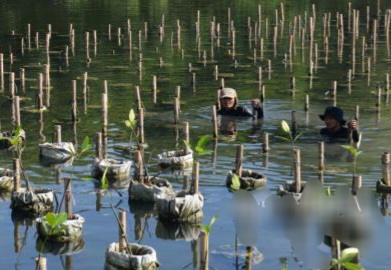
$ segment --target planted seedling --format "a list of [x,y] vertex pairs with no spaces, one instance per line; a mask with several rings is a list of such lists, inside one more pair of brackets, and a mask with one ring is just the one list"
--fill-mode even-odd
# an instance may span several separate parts
[[359,263],[355,261],[358,255],[358,250],[355,248],[347,248],[342,251],[341,256],[339,259],[333,259],[330,266],[328,270],[332,269],[335,267],[341,266],[345,269],[350,270],[365,270]]
[[46,233],[46,236],[40,249],[39,254],[37,259],[36,270],[37,270],[39,266],[38,262],[39,262],[42,255],[43,248],[44,248],[46,243],[51,236],[56,235],[65,230],[66,226],[62,224],[67,220],[67,213],[63,212],[57,214],[52,212],[48,212],[42,219],[42,224],[43,228]]
[[356,147],[352,145],[342,145],[340,146],[348,150],[349,154],[352,156],[353,160],[353,176],[355,176],[357,172],[357,160],[358,156],[363,152],[361,151],[359,151],[359,145],[358,143]]
[[[195,149],[196,154],[200,156],[202,155],[206,155],[212,153],[213,151],[209,149],[206,149],[207,144],[214,138],[210,135],[203,135],[199,137],[199,138],[194,149]],[[185,141],[183,141],[187,148],[188,149],[192,149],[192,147],[189,142],[188,142],[184,140]]]
[[301,132],[296,135],[293,135],[293,133],[287,122],[284,120],[281,121],[281,126],[280,130],[283,132],[284,136],[275,136],[275,137],[284,141],[290,142],[293,149],[295,146],[296,141],[300,138],[298,137],[302,136],[304,133],[305,132]]

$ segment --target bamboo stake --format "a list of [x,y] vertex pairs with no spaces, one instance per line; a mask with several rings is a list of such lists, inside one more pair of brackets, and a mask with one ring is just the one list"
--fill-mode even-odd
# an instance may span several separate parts
[[126,239],[127,238],[126,231],[127,230],[126,227],[126,213],[124,209],[121,209],[119,213],[119,252],[123,252],[126,251],[127,244]]
[[390,171],[389,172],[390,158],[390,153],[386,152],[384,152],[381,157],[382,171],[382,179],[383,183],[387,186],[391,186]]
[[15,96],[14,101],[15,120],[15,123],[16,127],[20,127],[21,126],[21,122],[20,107],[20,100],[19,96]]
[[174,124],[178,124],[179,122],[179,99],[180,98],[176,97],[174,99]]
[[307,94],[305,98],[304,111],[309,111],[309,102],[310,104],[309,99],[309,95]]
[[262,147],[263,153],[266,153],[270,151],[269,142],[269,133],[265,132],[263,132],[263,142]]
[[138,138],[139,144],[140,146],[144,145],[145,141],[144,134],[144,109],[140,107],[138,109]]
[[199,162],[196,162],[196,160],[193,164],[193,195],[198,194],[199,192]]
[[65,191],[64,189],[65,195],[65,207],[68,219],[68,220],[73,219],[73,210],[72,208],[73,198],[71,184],[71,179],[67,177],[64,179]]
[[71,116],[72,122],[76,122],[77,120],[77,97],[76,80],[72,80],[72,114]]
[[183,128],[182,133],[183,139],[185,143],[184,150],[185,155],[188,154],[188,150],[189,150],[187,146],[187,144],[188,146],[190,142],[189,133],[189,122],[183,122]]
[[98,160],[102,160],[103,158],[103,152],[102,145],[103,143],[102,138],[102,134],[101,132],[97,132],[96,137],[95,153],[96,157]]
[[318,143],[318,171],[319,179],[322,183],[323,181],[323,175],[325,168],[324,148],[324,143],[325,142],[321,141],[319,142]]
[[236,174],[240,177],[242,176],[242,170],[243,152],[243,145],[241,144],[236,147],[236,159],[235,164],[236,166],[235,170]]
[[38,84],[38,99],[37,110],[42,110],[43,108],[43,77],[42,73],[39,73]]
[[209,236],[207,232],[203,231],[201,231],[200,236],[200,262],[200,270],[208,270],[209,256]]
[[62,141],[62,134],[61,125],[56,125],[54,126],[55,130],[55,142],[57,143],[61,143]]
[[83,110],[86,115],[87,112],[87,99],[88,87],[87,83],[88,79],[88,73],[86,72],[85,71],[83,75],[82,88],[83,105]]
[[1,52],[0,54],[0,92],[3,92],[4,90],[4,56]]
[[47,259],[44,257],[40,256],[35,259],[36,261],[37,269],[40,270],[47,270]]
[[[20,87],[22,91],[22,93],[25,93],[25,68],[20,68]],[[1,89],[0,91],[1,93]]]
[[360,175],[354,175],[352,178],[352,185],[351,190],[353,195],[356,195],[359,188],[360,189],[362,185],[362,176]]
[[293,150],[294,156],[295,174],[295,191],[296,193],[300,193],[301,191],[301,164],[300,149],[297,149],[297,148]]
[[15,97],[15,74],[14,72],[10,72],[9,75],[9,86],[10,98],[12,101]]
[[13,168],[14,176],[13,178],[14,182],[13,191],[16,192],[20,192],[20,175],[21,171],[20,167],[20,163],[19,159],[15,158],[13,160]]
[[218,131],[217,114],[217,110],[215,105],[213,106],[212,107],[212,114],[213,130],[213,138],[218,138]]

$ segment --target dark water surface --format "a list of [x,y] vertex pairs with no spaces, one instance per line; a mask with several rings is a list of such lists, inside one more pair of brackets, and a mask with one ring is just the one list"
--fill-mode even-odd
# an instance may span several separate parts
[[[16,84],[21,98],[22,124],[27,133],[27,141],[23,154],[23,164],[32,185],[55,189],[60,196],[64,186],[57,179],[72,177],[75,201],[74,210],[82,214],[86,221],[83,230],[83,244],[66,255],[46,254],[49,269],[103,269],[105,248],[118,238],[118,226],[109,205],[110,197],[107,193],[99,199],[93,181],[82,181],[90,176],[93,157],[86,156],[74,161],[72,166],[44,166],[39,160],[38,143],[51,142],[55,123],[62,125],[63,141],[72,141],[80,145],[86,135],[93,139],[101,129],[101,98],[103,82],[107,81],[109,97],[109,157],[133,159],[129,152],[129,134],[123,122],[131,109],[136,109],[135,87],[139,85],[145,110],[145,137],[148,147],[145,154],[150,174],[159,173],[156,154],[176,148],[175,136],[182,127],[173,125],[173,103],[176,87],[181,85],[181,108],[180,121],[190,122],[190,143],[195,144],[199,135],[212,134],[211,109],[223,77],[226,86],[237,89],[241,104],[248,105],[251,98],[259,96],[258,68],[263,67],[263,82],[266,89],[264,121],[238,120],[238,135],[233,139],[220,138],[217,145],[208,145],[213,153],[195,158],[200,162],[200,190],[205,198],[203,223],[208,224],[213,215],[219,215],[210,235],[210,269],[251,269],[244,264],[245,245],[239,244],[235,253],[235,228],[229,206],[232,196],[225,187],[225,179],[229,170],[234,168],[236,144],[244,144],[244,168],[261,172],[268,178],[267,189],[274,195],[277,186],[288,180],[293,180],[291,146],[275,138],[282,119],[290,122],[291,112],[296,111],[298,129],[306,133],[295,143],[301,150],[303,181],[318,181],[317,169],[318,151],[317,133],[323,124],[318,116],[333,100],[329,93],[333,81],[338,81],[337,104],[345,110],[345,119],[352,120],[357,104],[360,108],[360,126],[363,136],[361,146],[362,153],[357,160],[358,174],[362,175],[364,187],[374,190],[377,180],[381,178],[381,153],[390,151],[391,119],[385,80],[391,69],[390,45],[385,37],[384,19],[391,6],[390,1],[354,1],[351,8],[360,10],[360,33],[356,43],[355,66],[352,57],[352,32],[348,20],[348,1],[285,1],[285,22],[281,21],[280,1],[167,1],[0,1],[0,51],[4,56],[4,85],[0,99],[0,117],[2,130],[12,129],[12,107],[9,98],[9,72],[16,72]],[[182,236],[176,226],[161,224],[154,212],[141,205],[129,204],[127,190],[111,193],[113,203],[127,210],[129,240],[152,246],[156,249],[162,269],[199,269],[195,263],[199,244],[195,239],[199,232],[199,227],[182,228],[193,232],[194,240]],[[0,200],[0,269],[32,269],[37,254],[35,221],[11,217],[9,197]],[[277,230],[258,229],[258,237],[253,244],[253,269],[302,269],[302,263],[295,253],[287,236]],[[51,104],[48,110],[41,114],[30,110],[35,105],[39,76],[48,60],[44,42],[49,23],[52,30],[50,49]],[[346,162],[345,156],[327,158],[323,186],[332,188],[351,186],[352,162]],[[316,3],[316,27],[314,39],[318,47],[318,57],[313,76],[309,76],[309,17],[312,13],[312,3]],[[80,120],[74,126],[70,121],[71,109],[72,79],[77,81]],[[260,53],[260,37],[249,39],[248,17],[253,28],[258,20],[258,3],[262,4],[261,33],[264,44],[263,58]],[[289,34],[293,33],[293,23],[296,15],[298,29],[303,29],[306,17],[307,24],[303,47],[297,30],[291,65],[289,59]],[[342,55],[338,58],[336,12],[343,13],[345,37]],[[185,181],[191,181],[191,176],[164,171],[160,175],[172,182],[176,190],[181,190]],[[388,250],[382,251],[384,252],[385,262],[361,260],[366,269],[389,269],[391,257]],[[328,60],[324,49],[323,17],[326,12],[331,14]],[[89,101],[87,111],[83,112],[81,91],[84,72],[88,72]],[[75,51],[69,51],[69,66],[65,62],[63,51],[69,43],[68,34],[71,23],[75,30]],[[210,26],[213,16],[222,29],[219,42],[211,43]],[[235,27],[236,38],[235,56],[228,31],[228,7]],[[13,152],[2,150],[0,154],[0,167],[12,167]],[[262,153],[262,132],[270,133],[270,154]],[[379,21],[378,43],[374,51],[372,27],[374,19]],[[157,76],[157,104],[151,101],[152,76]],[[132,52],[130,56],[126,30],[129,18],[132,31]],[[279,15],[276,51],[273,45],[276,8]],[[26,73],[26,89],[21,89],[19,73],[22,66]],[[84,44],[84,31],[90,32],[89,61]],[[376,112],[378,87],[383,90],[380,113]],[[347,70],[355,68],[349,95]],[[296,80],[296,94],[290,94],[290,80],[293,75]],[[31,49],[26,42],[27,24],[31,25]],[[160,40],[158,31],[164,16],[165,36]],[[307,93],[310,97],[310,111],[304,112],[303,107]],[[196,36],[197,10],[200,14],[200,40]],[[179,48],[177,37],[177,19],[181,26],[181,43]],[[330,249],[323,244],[319,249],[331,258]],[[387,207],[383,218],[389,228],[390,220]],[[221,77],[216,81],[213,73],[217,64]],[[361,52],[363,35],[367,45],[363,58]],[[366,71],[369,57],[372,69],[369,79]],[[367,5],[370,12],[370,27],[367,33]],[[35,32],[39,32],[39,49],[35,44]],[[97,32],[96,49],[93,42],[93,30]],[[142,53],[142,74],[137,70]],[[196,85],[191,85],[192,73],[196,74]],[[272,64],[272,72],[267,73],[268,59]],[[141,51],[138,42],[139,30],[142,36]],[[21,50],[22,36],[25,44],[24,55]],[[10,63],[10,53],[14,54],[14,62]],[[107,32],[111,24],[111,40]],[[254,47],[258,56],[254,61]],[[121,27],[121,38],[116,34]],[[102,208],[97,207],[101,198]],[[145,21],[148,29],[145,37]]]

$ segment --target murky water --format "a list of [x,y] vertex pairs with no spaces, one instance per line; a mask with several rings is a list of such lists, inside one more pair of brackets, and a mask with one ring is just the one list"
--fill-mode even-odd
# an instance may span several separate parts
[[[49,269],[103,269],[105,249],[118,238],[117,224],[109,205],[109,193],[100,198],[96,193],[93,181],[82,181],[90,176],[93,157],[85,157],[74,161],[72,166],[43,166],[39,159],[37,144],[51,140],[55,124],[62,124],[63,141],[71,141],[81,144],[85,136],[92,138],[101,130],[101,98],[104,80],[107,81],[109,97],[109,157],[129,159],[129,134],[123,122],[127,117],[130,109],[136,109],[135,87],[140,86],[142,100],[145,107],[145,139],[149,146],[145,153],[150,174],[158,173],[156,154],[176,148],[176,138],[182,127],[173,125],[173,103],[176,87],[181,85],[181,106],[180,121],[189,122],[191,144],[195,144],[199,136],[213,133],[211,109],[223,77],[226,86],[237,89],[241,104],[248,104],[250,99],[259,95],[258,67],[263,67],[262,79],[266,90],[264,107],[266,119],[256,123],[250,119],[238,121],[238,134],[233,140],[220,139],[217,145],[208,145],[214,153],[196,157],[200,164],[200,189],[205,199],[203,223],[208,223],[214,215],[219,215],[210,235],[210,268],[215,269],[244,269],[244,256],[235,256],[235,227],[226,203],[233,198],[224,186],[227,172],[235,167],[236,144],[244,144],[244,168],[262,172],[268,179],[267,187],[273,194],[280,183],[293,179],[291,145],[274,138],[282,120],[290,121],[292,111],[296,111],[298,130],[306,133],[295,143],[301,150],[303,181],[317,181],[318,152],[317,133],[323,124],[318,116],[334,100],[329,94],[333,81],[338,81],[337,104],[345,110],[345,119],[352,119],[356,106],[360,107],[360,126],[363,136],[361,147],[362,153],[357,160],[358,172],[363,178],[363,186],[375,189],[376,182],[381,176],[381,153],[390,151],[388,136],[391,129],[391,120],[385,81],[386,75],[391,73],[390,49],[384,27],[384,15],[391,6],[388,1],[356,1],[351,8],[360,10],[360,36],[356,41],[356,65],[352,65],[352,31],[348,22],[348,1],[316,1],[316,21],[315,42],[318,48],[317,60],[313,76],[309,76],[309,46],[308,25],[303,47],[298,29],[295,36],[291,62],[289,59],[289,34],[293,33],[295,16],[299,30],[312,13],[311,1],[285,1],[285,21],[281,21],[280,1],[262,1],[262,25],[261,34],[264,44],[263,57],[260,51],[260,37],[249,39],[248,22],[250,16],[253,32],[258,18],[258,3],[251,1],[195,1],[191,3],[180,1],[47,1],[26,3],[19,1],[0,1],[0,51],[4,56],[4,86],[0,102],[1,129],[12,129],[12,105],[9,99],[9,72],[15,72],[18,95],[22,97],[21,107],[22,124],[27,133],[27,143],[23,152],[23,163],[32,185],[55,189],[60,196],[63,192],[63,186],[58,180],[69,175],[72,179],[75,200],[74,211],[83,215],[86,221],[83,231],[83,244],[67,255],[47,254]],[[154,246],[162,269],[197,269],[199,242],[184,237],[174,225],[165,226],[157,219],[156,214],[139,205],[129,205],[127,190],[121,190],[119,194],[111,191],[113,203],[128,212],[128,236],[131,241]],[[36,230],[33,221],[26,220],[19,222],[11,218],[10,202],[6,198],[0,202],[0,269],[31,269],[38,254],[36,247]],[[272,231],[260,231],[252,250],[258,250],[258,261],[254,258],[253,269],[300,269],[288,238]],[[36,103],[39,75],[47,61],[44,39],[50,23],[52,34],[50,49],[51,100],[49,109],[41,114],[30,110]],[[324,187],[350,186],[353,165],[343,157],[326,159]],[[344,14],[345,37],[343,51],[338,58],[336,12]],[[76,80],[79,104],[77,125],[71,123],[72,80]],[[191,181],[191,177],[164,171],[159,175],[172,182],[176,190],[181,190],[184,181]],[[378,44],[374,53],[372,30],[366,31],[366,5],[370,7],[370,29],[375,18],[379,20]],[[322,18],[326,12],[331,14],[328,58],[324,45]],[[81,91],[84,72],[88,72],[89,97],[87,111],[83,112]],[[69,65],[64,61],[65,46],[69,44],[68,33],[71,22],[75,30],[75,51],[69,51]],[[0,151],[0,167],[11,167],[13,154],[8,151]],[[221,28],[220,38],[211,42],[210,27],[213,16]],[[228,30],[228,7],[236,35],[235,56]],[[269,132],[271,150],[267,155],[262,152],[262,132]],[[152,102],[151,89],[153,76],[157,76],[157,104]],[[132,53],[130,54],[126,33],[129,19],[132,31]],[[279,13],[277,43],[274,50],[275,9]],[[84,31],[90,32],[89,61],[84,44]],[[378,87],[382,88],[381,113],[376,112]],[[25,69],[26,83],[23,90],[19,78],[20,67]],[[387,269],[368,261],[362,262],[367,269]],[[196,38],[197,9],[200,11],[200,40]],[[290,93],[290,80],[293,75],[296,80],[295,96]],[[308,112],[302,110],[307,93],[310,97],[310,108]],[[27,24],[31,25],[31,49],[26,38]],[[348,69],[355,69],[349,94]],[[181,43],[179,47],[177,36],[177,19],[181,26]],[[158,32],[164,16],[164,37],[160,39]],[[363,35],[367,44],[363,59],[361,52]],[[219,69],[220,77],[216,80],[214,74],[215,64]],[[93,41],[93,30],[97,31],[97,43],[95,48]],[[39,49],[34,40],[36,31],[39,33]],[[141,54],[142,60],[142,72],[137,71]],[[245,246],[239,246],[239,255],[245,253]],[[25,46],[23,55],[20,47],[23,36]],[[368,80],[368,57],[372,69]],[[142,38],[141,51],[138,41],[139,30]],[[197,77],[195,85],[191,83],[193,74]],[[14,56],[13,63],[9,60],[11,51]],[[199,228],[192,228],[196,237]],[[268,59],[272,69],[268,72]],[[387,215],[385,220],[388,225],[390,221]],[[107,33],[111,24],[111,36]],[[193,68],[189,73],[189,62]],[[121,27],[120,39],[117,34]],[[254,60],[254,48],[257,56]]]

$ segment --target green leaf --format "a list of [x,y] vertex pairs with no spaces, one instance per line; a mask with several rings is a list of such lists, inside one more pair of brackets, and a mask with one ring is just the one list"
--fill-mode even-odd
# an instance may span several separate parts
[[212,226],[214,224],[218,217],[218,215],[214,215],[211,220],[209,225]]
[[196,145],[196,149],[204,149],[207,143],[209,143],[212,139],[213,137],[210,135],[202,135],[198,140]]
[[129,120],[125,120],[124,122],[125,124],[128,128],[132,128],[132,125],[130,121]]
[[281,123],[282,130],[286,133],[289,133],[290,135],[290,128],[288,124],[285,120],[282,120]]
[[190,144],[190,143],[185,140],[183,140],[183,144],[184,143],[187,150],[188,151],[192,150],[192,148]]
[[109,186],[107,177],[106,174],[107,176],[108,167],[106,167],[102,177],[101,180],[101,188],[105,190],[106,188],[107,190]]
[[14,146],[19,144],[21,135],[22,127],[20,126],[19,125],[15,131],[15,133],[12,137],[10,141],[13,146],[14,144]]
[[60,225],[56,227],[50,231],[50,235],[56,235],[60,233],[60,232],[65,230],[65,229],[68,227],[64,225]]
[[364,268],[360,265],[355,263],[347,262],[342,264],[347,270],[364,270]]
[[81,151],[79,155],[79,157],[84,153],[92,148],[92,143],[91,145],[90,140],[88,136],[86,136],[83,141],[82,145],[81,146]]
[[233,173],[232,174],[232,184],[230,186],[231,190],[239,190],[240,188],[240,179],[238,175]]
[[196,147],[196,151],[199,156],[204,155],[205,155],[209,154],[213,152],[212,150],[200,149]]
[[48,212],[45,216],[47,224],[49,225],[51,229],[52,229],[61,224],[67,220],[67,213],[63,212],[56,214],[52,212]]
[[135,116],[134,110],[132,108],[129,112],[129,118],[128,118],[130,123],[134,123],[136,119]]
[[356,156],[357,150],[354,146],[350,145],[341,145],[341,147],[346,148],[344,149],[348,150],[348,152],[354,156]]
[[326,190],[326,196],[331,196],[331,189],[329,185]]
[[274,137],[285,141],[291,142],[292,141],[288,138],[280,136],[276,136]]
[[94,178],[90,177],[81,177],[80,180],[85,181],[91,181],[96,180]]

